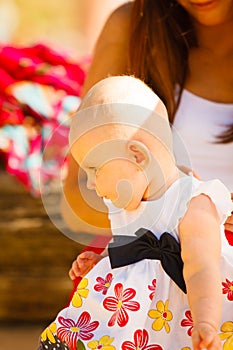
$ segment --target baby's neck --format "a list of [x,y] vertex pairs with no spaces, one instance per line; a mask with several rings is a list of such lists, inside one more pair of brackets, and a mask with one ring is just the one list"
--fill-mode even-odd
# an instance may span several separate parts
[[164,194],[173,183],[180,178],[186,175],[180,171],[177,167],[173,167],[171,172],[163,177],[161,180],[154,178],[151,182],[147,190],[144,195],[143,199],[147,201],[150,201],[158,199],[164,195]]

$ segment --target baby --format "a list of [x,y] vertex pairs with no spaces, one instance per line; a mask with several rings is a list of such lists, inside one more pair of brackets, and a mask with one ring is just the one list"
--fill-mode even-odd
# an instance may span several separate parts
[[108,255],[92,268],[80,282],[69,306],[62,310],[51,325],[42,334],[39,349],[92,349],[125,350],[135,349],[173,350],[204,349],[214,350],[222,348],[221,338],[224,342],[224,349],[230,349],[233,337],[233,305],[232,299],[233,274],[233,248],[229,246],[224,236],[223,223],[232,210],[232,204],[230,194],[222,183],[217,180],[202,182],[184,174],[177,168],[172,149],[172,135],[165,106],[148,86],[138,79],[128,76],[118,76],[104,79],[95,85],[86,95],[77,114],[73,117],[70,133],[70,143],[72,155],[87,175],[87,187],[94,190],[103,199],[108,210],[113,239],[108,248]]

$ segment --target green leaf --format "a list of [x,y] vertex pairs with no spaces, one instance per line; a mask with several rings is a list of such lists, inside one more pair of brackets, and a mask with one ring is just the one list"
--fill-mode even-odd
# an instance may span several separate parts
[[77,346],[76,344],[77,350],[86,350],[86,348],[81,340],[79,339],[77,342]]

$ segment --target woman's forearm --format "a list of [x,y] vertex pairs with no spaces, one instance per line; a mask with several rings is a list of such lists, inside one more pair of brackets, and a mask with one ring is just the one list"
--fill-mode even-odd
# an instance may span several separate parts
[[[64,197],[63,200],[67,203],[65,207],[65,211],[67,212],[68,210],[72,211],[72,216],[77,218],[76,223],[78,227],[78,222],[80,222],[80,228],[82,231],[85,224],[87,227],[86,231],[90,232],[93,231],[93,233],[99,232],[99,234],[108,234],[105,229],[110,229],[110,224],[108,219],[107,210],[102,200],[103,199],[98,198],[94,191],[87,190],[86,185],[86,179],[83,175],[79,175],[79,167],[71,155],[69,155],[69,167],[67,176],[64,183],[63,190]],[[67,213],[66,212],[63,216],[65,217]]]

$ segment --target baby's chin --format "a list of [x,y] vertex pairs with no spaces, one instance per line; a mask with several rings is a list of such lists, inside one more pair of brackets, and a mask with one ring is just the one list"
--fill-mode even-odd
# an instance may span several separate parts
[[118,199],[119,200],[113,201],[112,200],[112,204],[116,207],[120,209],[123,209],[128,211],[132,211],[138,208],[140,204],[140,200],[139,202],[131,201],[133,200],[129,201],[125,202],[126,201],[122,201]]

